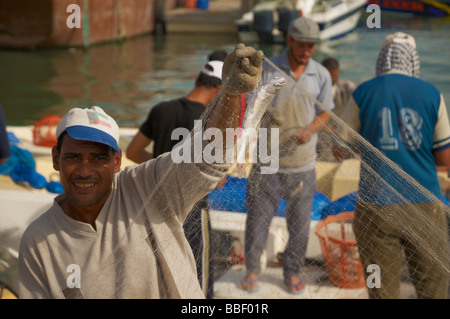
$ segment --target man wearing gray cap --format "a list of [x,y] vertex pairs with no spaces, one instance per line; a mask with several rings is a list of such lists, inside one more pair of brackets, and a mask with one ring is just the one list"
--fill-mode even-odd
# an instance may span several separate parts
[[[289,238],[283,257],[284,281],[287,291],[293,294],[299,294],[305,291],[305,284],[301,281],[299,273],[305,259],[313,197],[316,191],[316,174],[315,170],[317,135],[325,126],[329,119],[326,109],[334,109],[331,77],[327,69],[311,58],[314,52],[316,43],[320,42],[319,26],[313,20],[301,17],[291,22],[286,38],[287,48],[279,55],[270,59],[282,72],[268,65],[263,65],[262,81],[265,82],[277,76],[292,78],[280,91],[276,105],[270,110],[270,114],[277,114],[280,137],[280,164],[277,174],[261,174],[260,165],[254,165],[248,181],[247,196],[247,207],[248,215],[246,227],[245,253],[247,273],[241,284],[242,289],[252,292],[257,291],[259,286],[260,256],[266,244],[270,222],[277,210],[281,197],[286,200],[286,217],[288,226]],[[313,99],[318,100],[322,105],[316,104]]]

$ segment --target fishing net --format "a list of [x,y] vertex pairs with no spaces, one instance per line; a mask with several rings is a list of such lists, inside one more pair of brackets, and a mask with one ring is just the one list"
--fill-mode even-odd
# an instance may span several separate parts
[[[225,185],[209,194],[208,207],[215,236],[212,243],[216,265],[215,295],[219,298],[251,297],[264,298],[291,298],[292,294],[287,293],[283,280],[284,251],[289,244],[289,228],[303,231],[301,247],[294,249],[300,256],[300,276],[307,286],[305,296],[312,298],[338,298],[347,297],[366,298],[371,290],[376,290],[382,285],[390,285],[399,291],[398,297],[423,297],[427,294],[415,293],[415,287],[432,290],[424,281],[434,278],[447,288],[448,260],[447,226],[448,208],[445,196],[438,197],[420,185],[411,177],[353,130],[337,116],[268,60],[264,59],[262,80],[259,89],[247,94],[242,100],[246,110],[241,120],[241,130],[237,131],[236,161],[228,175]],[[315,191],[310,208],[310,221],[288,218],[285,197],[276,202],[262,201],[268,211],[267,216],[249,215],[249,198],[270,198],[269,194],[279,187],[272,178],[263,178],[272,174],[295,175],[297,166],[308,167],[312,162],[317,185],[299,180],[290,187],[291,193],[308,192],[309,186]],[[246,254],[256,248],[248,244],[252,237],[258,237],[263,248],[259,250],[259,283],[257,292],[248,292],[240,286],[247,273]],[[293,137],[298,131],[307,127],[313,120],[318,108],[329,113],[330,119],[321,130],[315,133],[309,143],[316,146],[298,146]],[[253,232],[267,232],[261,236],[249,233],[248,218],[264,219]],[[393,233],[404,246],[401,250],[390,249]],[[407,260],[422,260],[423,267],[409,268]],[[354,219],[357,204],[359,211],[366,212],[357,225]],[[440,173],[442,195],[445,195],[445,175]],[[254,107],[261,107],[265,112],[255,116]],[[253,171],[261,171],[259,180],[252,178]],[[219,267],[220,262],[229,261],[228,267]],[[361,262],[360,254],[366,254],[365,264]],[[303,223],[298,227],[289,223]],[[262,196],[251,196],[257,192]],[[392,205],[379,205],[387,202]],[[387,234],[386,225],[391,232]]]
[[[216,298],[339,298],[346,297],[367,298],[369,290],[392,283],[380,279],[389,277],[387,268],[404,269],[406,259],[426,260],[427,269],[408,270],[412,279],[445,275],[445,287],[449,270],[447,236],[447,223],[436,217],[440,209],[448,218],[448,208],[445,203],[419,184],[349,127],[310,94],[264,57],[262,81],[256,90],[231,97],[224,91],[234,79],[225,79],[221,88],[191,132],[180,130],[173,133],[173,138],[185,137],[171,152],[158,160],[158,175],[149,188],[133,189],[142,198],[142,204],[135,203],[135,211],[126,213],[134,218],[119,226],[124,233],[117,241],[102,243],[102,257],[98,260],[74,260],[74,266],[65,273],[68,285],[80,289],[83,295],[110,298],[132,298],[147,290],[149,298],[199,298],[198,289],[206,296],[209,282],[213,281],[212,295]],[[259,276],[259,291],[251,292],[242,289],[241,283],[246,277],[248,253],[254,248],[246,246],[250,237],[255,237],[262,248],[257,257]],[[289,294],[283,280],[284,265],[296,256],[299,275],[306,285],[306,292],[300,296]],[[295,134],[313,121],[319,108],[329,113],[330,120],[303,145],[298,145]],[[401,255],[393,256],[380,249],[392,235],[381,235],[387,226],[395,230],[406,247]],[[266,208],[267,216],[258,215],[251,217],[260,221],[254,233],[246,232],[249,217],[248,198],[266,200],[258,205]],[[312,201],[304,200],[302,209],[308,211],[307,218],[292,218],[286,214],[291,208],[290,199],[308,193]],[[202,203],[201,212],[183,232],[174,213],[191,210],[195,203]],[[221,171],[227,171],[225,183],[208,194],[198,175],[210,174],[218,185]],[[122,169],[136,179],[143,180],[143,170],[130,166]],[[297,247],[289,247],[294,256],[283,253],[291,243],[289,229],[296,238]],[[354,213],[356,207],[366,213],[356,226]],[[203,168],[201,173],[193,174],[189,168],[193,161]],[[280,199],[274,202],[271,193],[287,187]],[[183,238],[190,236],[198,239],[191,249]],[[401,289],[412,285],[410,280],[401,275]],[[395,205],[383,206],[376,203],[387,199]],[[65,297],[81,297],[73,290]],[[199,277],[195,272],[196,262],[202,270]],[[364,253],[368,261],[363,264],[359,258]],[[280,175],[277,184],[271,177]],[[80,277],[72,276],[78,268]],[[152,215],[153,210],[159,210],[159,215]],[[200,251],[194,259],[192,251]],[[295,176],[307,176],[297,181]],[[425,282],[413,282],[420,287]],[[298,171],[299,166],[308,168]]]

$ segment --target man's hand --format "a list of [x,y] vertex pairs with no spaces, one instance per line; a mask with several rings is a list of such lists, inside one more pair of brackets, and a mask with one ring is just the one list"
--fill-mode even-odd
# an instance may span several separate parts
[[222,72],[223,82],[225,92],[231,95],[239,95],[256,89],[260,81],[262,69],[262,60],[264,55],[261,50],[256,51],[253,47],[246,47],[243,43],[237,44],[234,51],[228,55],[224,63]]
[[328,129],[326,125],[329,121],[330,117],[328,113],[329,112],[320,112],[316,117],[313,122],[306,127],[301,129],[297,131],[294,137],[298,145],[301,145],[306,143],[309,142],[314,134],[320,131],[327,130],[328,132]]
[[307,129],[300,129],[294,136],[295,139],[297,144],[300,145],[304,144],[310,141],[312,137],[315,132],[311,130]]

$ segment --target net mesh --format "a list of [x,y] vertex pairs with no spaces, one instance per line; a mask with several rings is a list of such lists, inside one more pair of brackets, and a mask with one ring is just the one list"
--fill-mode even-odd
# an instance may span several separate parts
[[[379,287],[401,285],[403,290],[408,282],[417,288],[416,296],[423,296],[437,288],[432,285],[436,279],[447,288],[449,271],[447,232],[448,207],[445,203],[419,184],[365,140],[268,60],[264,58],[262,80],[257,89],[242,96],[232,97],[223,91],[229,84],[227,79],[183,144],[176,146],[165,162],[180,162],[178,169],[169,164],[160,169],[152,187],[132,190],[141,196],[143,204],[135,209],[132,219],[120,226],[125,232],[116,242],[104,243],[105,256],[98,260],[85,260],[81,265],[81,291],[86,295],[101,297],[130,298],[147,291],[147,297],[178,298],[197,298],[210,292],[216,298],[290,298],[283,280],[286,263],[294,264],[292,271],[306,283],[306,297],[317,298],[365,297]],[[217,185],[221,171],[227,171],[225,185],[215,189],[202,199],[202,192],[205,188],[188,168],[189,162],[206,163],[201,174],[215,175]],[[315,118],[315,107],[328,112],[330,119],[319,132],[314,132],[308,146],[299,146],[294,136]],[[257,249],[248,244],[250,236],[261,247],[256,259],[260,290],[252,294],[241,287],[249,267],[247,254]],[[310,194],[313,202],[303,201],[308,218],[294,218],[285,214],[292,210],[290,198],[301,198],[302,194]],[[174,212],[189,211],[196,203],[202,214],[190,221],[195,227],[185,228],[184,234]],[[268,203],[260,203],[268,216],[250,215],[247,200],[266,198]],[[250,217],[259,220],[259,227],[249,234],[247,222]],[[276,203],[270,195],[279,188],[289,188]],[[379,200],[388,199],[396,205],[382,206],[372,202],[374,193]],[[191,242],[194,251],[199,251],[195,258],[185,239],[188,235],[197,238],[197,243]],[[406,260],[417,267],[408,269],[408,280],[399,273],[406,267]],[[291,255],[284,254],[293,236],[296,247],[290,247]],[[296,172],[298,166],[309,166],[306,172]],[[354,211],[364,212],[357,222]],[[260,173],[256,182],[252,177],[256,169]],[[139,179],[143,171],[137,170],[132,173]],[[360,190],[360,181],[364,181],[364,194]],[[392,239],[394,232],[399,237],[398,242]],[[298,174],[307,178],[296,181]],[[244,118],[238,117],[245,108]],[[278,184],[272,178],[280,176]],[[176,174],[185,171],[183,178]]]
[[[246,222],[250,217],[248,209],[248,199],[255,192],[266,194],[275,190],[277,186],[271,179],[262,179],[257,186],[251,180],[252,169],[266,168],[267,175],[275,174],[277,165],[279,174],[290,175],[290,169],[310,161],[315,162],[316,191],[311,208],[311,221],[307,222],[286,217],[286,198],[267,208],[269,218],[258,216],[253,218],[264,218],[263,227],[253,231],[268,232],[265,236],[258,236],[263,240],[260,260],[258,297],[276,298],[289,296],[283,284],[283,252],[289,244],[289,227],[307,232],[303,239],[303,250],[295,250],[300,256],[298,262],[300,277],[307,285],[307,296],[315,298],[328,297],[356,296],[364,298],[366,294],[385,297],[430,297],[440,284],[448,288],[448,233],[447,220],[449,212],[445,197],[438,198],[369,143],[332,112],[328,111],[330,118],[320,131],[314,133],[311,143],[318,146],[302,149],[293,142],[294,133],[310,124],[315,115],[313,106],[327,111],[327,106],[323,105],[265,58],[261,90],[272,79],[284,79],[284,85],[265,101],[265,112],[260,124],[256,122],[246,127],[251,108],[262,101],[256,93],[249,94],[242,128],[244,133],[238,136],[243,142],[239,145],[246,151],[245,161],[238,157],[224,188],[210,193],[209,208],[214,217],[214,227],[229,236],[218,235],[213,247],[223,247],[226,238],[230,249],[226,250],[225,259],[231,260],[231,269],[216,281],[216,295],[221,297],[240,296],[246,298],[251,295],[239,286],[249,271],[245,253],[254,249],[251,245],[245,249],[246,242],[255,234],[249,234]],[[245,137],[252,136],[244,131],[249,127],[261,128],[258,137],[245,141]],[[307,191],[309,183],[300,183],[291,187],[292,193]],[[354,221],[356,206],[361,213],[358,222]],[[387,201],[393,205],[383,206],[376,203]],[[305,223],[299,227],[288,223]],[[329,287],[330,294],[325,293],[324,287]],[[264,78],[264,74],[270,74],[271,79]],[[360,254],[365,257],[362,264]],[[392,294],[384,296],[385,291]],[[314,154],[307,153],[312,149]]]

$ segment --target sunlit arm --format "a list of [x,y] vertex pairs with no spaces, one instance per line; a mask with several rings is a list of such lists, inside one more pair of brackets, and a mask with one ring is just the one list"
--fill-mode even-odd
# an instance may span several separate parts
[[443,166],[447,168],[450,168],[450,147],[445,148],[445,149],[433,152],[433,154],[435,161],[436,166]]
[[141,163],[153,158],[153,154],[149,152],[144,149],[153,141],[140,132],[138,132],[133,138],[126,150],[126,154],[127,158],[137,163]]

